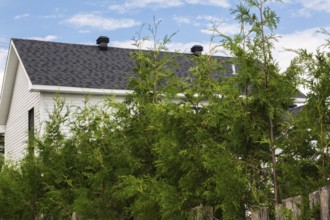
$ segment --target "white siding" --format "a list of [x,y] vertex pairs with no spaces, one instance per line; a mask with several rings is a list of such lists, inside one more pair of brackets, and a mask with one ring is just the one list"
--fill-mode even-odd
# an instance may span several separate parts
[[[6,127],[5,138],[5,155],[6,159],[10,159],[16,161],[18,161],[23,158],[26,152],[26,148],[28,139],[28,111],[34,107],[35,125],[37,132],[43,133],[43,122],[49,119],[49,115],[54,109],[54,97],[58,95],[64,98],[66,106],[83,107],[86,99],[86,96],[82,94],[60,94],[40,92],[29,92],[29,82],[23,67],[19,64],[15,81]],[[102,104],[105,98],[105,95],[90,95],[89,98],[89,104]],[[116,97],[116,101],[122,101],[124,97]],[[66,130],[65,126],[63,129]]]
[[[49,114],[53,113],[55,101],[54,100],[55,96],[58,96],[65,99],[65,106],[67,106],[73,110],[73,111],[78,107],[84,107],[86,99],[87,97],[88,99],[88,103],[92,105],[102,105],[106,97],[105,95],[88,95],[88,96],[81,94],[71,94],[67,93],[63,94],[46,93],[42,92],[41,95],[40,114],[40,118],[41,122],[47,121],[49,118]],[[118,101],[123,101],[123,97],[120,97],[116,96],[115,100]],[[63,127],[62,129],[66,134],[68,130],[66,127]],[[44,123],[42,123],[41,128],[41,134],[42,132],[44,127]],[[63,113],[64,114],[66,110],[66,108],[65,107]]]
[[29,92],[28,87],[29,83],[25,72],[21,64],[18,65],[17,73],[10,106],[9,113],[6,126],[5,141],[5,155],[6,159],[11,159],[16,161],[22,159],[25,153],[25,149],[27,145],[28,133],[28,111],[32,108],[34,108],[35,123],[35,127],[37,130],[40,123],[40,92]]

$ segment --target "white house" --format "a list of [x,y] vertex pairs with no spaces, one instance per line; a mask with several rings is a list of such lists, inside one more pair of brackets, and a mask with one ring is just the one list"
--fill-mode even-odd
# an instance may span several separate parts
[[[123,99],[128,92],[127,88],[129,79],[133,74],[132,69],[134,65],[129,54],[134,50],[112,47],[108,47],[109,38],[105,37],[98,37],[96,46],[20,39],[12,39],[10,45],[0,99],[0,135],[4,135],[5,145],[5,159],[19,160],[24,156],[28,135],[28,131],[34,128],[40,129],[42,122],[48,118],[48,114],[53,107],[54,102],[53,99],[54,95],[59,93],[64,96],[67,104],[76,106],[83,105],[86,93],[91,95],[91,103],[101,102],[106,95],[114,95],[118,100]],[[181,68],[177,70],[176,75],[183,77],[188,74],[188,70],[192,65],[192,56],[200,53],[202,49],[199,45],[192,48],[192,54],[186,54],[176,58]],[[221,76],[226,77],[235,73],[235,69],[227,65]],[[227,57],[214,57],[221,61],[231,59]],[[303,96],[296,99],[299,101],[305,101]]]

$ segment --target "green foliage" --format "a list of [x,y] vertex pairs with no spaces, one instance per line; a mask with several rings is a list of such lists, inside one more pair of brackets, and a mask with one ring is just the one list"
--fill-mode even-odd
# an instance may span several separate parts
[[22,179],[20,174],[16,166],[8,162],[4,163],[3,157],[1,155],[1,161],[0,168],[1,166],[0,175],[0,217],[4,219],[20,219],[24,216],[23,214],[23,210],[28,208],[24,202],[23,186],[20,183]]
[[[279,68],[272,56],[273,42],[277,40],[276,35],[274,32],[279,22],[279,19],[276,14],[268,5],[268,1],[247,0],[241,2],[232,12],[241,25],[241,32],[233,37],[221,35],[221,41],[224,47],[231,51],[235,63],[239,65],[238,74],[233,77],[233,86],[237,87],[244,96],[238,114],[241,119],[238,123],[233,126],[236,135],[240,135],[240,138],[235,138],[232,144],[236,143],[237,152],[245,163],[246,169],[246,175],[249,179],[251,200],[249,199],[248,205],[257,207],[261,204],[271,204],[270,196],[271,192],[269,187],[273,187],[275,205],[279,203],[278,183],[277,176],[276,151],[277,138],[284,129],[285,120],[288,113],[288,106],[294,102],[292,98],[297,92],[296,87],[296,78],[297,74],[280,73]],[[271,181],[273,186],[270,185]]]
[[[179,78],[173,73],[179,68],[176,60],[185,58],[177,53],[165,53],[173,35],[157,40],[158,21],[148,28],[154,43],[150,51],[140,49],[147,38],[136,37],[135,45],[139,48],[131,54],[136,66],[129,86],[133,92],[122,102],[117,102],[115,97],[106,97],[102,103],[92,104],[87,96],[83,107],[67,107],[64,100],[57,96],[53,110],[44,126],[42,135],[30,138],[26,156],[17,167],[0,159],[0,219],[35,219],[41,216],[46,219],[68,219],[75,213],[81,219],[189,219],[197,207],[212,207],[216,219],[245,219],[246,211],[259,207],[273,206],[282,198],[301,193],[328,183],[329,175],[329,111],[329,54],[318,52],[315,56],[302,51],[287,71],[281,74],[271,52],[279,19],[268,6],[268,1],[246,0],[231,11],[241,25],[241,33],[233,36],[226,36],[219,33],[221,45],[231,52],[233,60],[221,61],[209,55],[195,56],[190,61],[192,65],[186,78]],[[311,91],[305,109],[293,120],[288,110],[297,92],[297,76],[307,69],[311,79],[306,82]],[[237,74],[229,78],[222,78],[221,73],[231,64],[238,65]],[[276,148],[281,148],[282,152],[278,157],[275,153]]]
[[303,83],[307,87],[309,91],[306,104],[303,109],[296,117],[281,144],[283,151],[281,155],[281,159],[284,163],[281,167],[283,186],[282,188],[284,196],[290,196],[294,193],[298,194],[306,192],[310,192],[329,183],[329,173],[330,169],[329,160],[329,148],[330,140],[328,135],[330,130],[329,121],[329,100],[330,93],[329,86],[330,54],[325,52],[318,51],[314,54],[303,50],[298,50],[298,55],[293,61],[289,71],[295,72],[304,76],[305,79]]

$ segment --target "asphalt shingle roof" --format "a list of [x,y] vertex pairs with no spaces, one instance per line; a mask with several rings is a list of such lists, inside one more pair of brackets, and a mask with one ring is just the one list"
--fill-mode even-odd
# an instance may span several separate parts
[[[133,74],[132,68],[135,66],[130,55],[133,49],[129,49],[109,47],[107,51],[101,51],[97,45],[93,46],[89,45],[73,44],[20,39],[12,39],[33,86],[34,85],[46,85],[55,86],[76,87],[106,89],[127,89],[129,79]],[[180,67],[179,69],[175,70],[178,76],[183,77],[188,75],[188,69],[193,66],[192,54],[184,54],[176,58]],[[227,65],[223,73],[220,74],[224,77],[230,76],[232,71],[231,66]],[[228,57],[213,57],[219,60],[226,60],[231,59]]]
[[302,111],[304,107],[304,105],[300,105],[302,106],[299,106],[289,109],[291,113],[294,117],[297,117],[298,113]]

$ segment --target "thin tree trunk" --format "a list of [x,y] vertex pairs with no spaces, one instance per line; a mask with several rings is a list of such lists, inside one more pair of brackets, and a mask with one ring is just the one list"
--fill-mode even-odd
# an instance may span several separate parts
[[[278,193],[277,173],[276,170],[276,150],[274,146],[274,130],[273,121],[268,112],[269,124],[269,130],[270,146],[272,157],[272,165],[273,169],[272,171],[273,177],[274,193],[274,197],[275,207],[279,204]],[[265,43],[265,38],[263,22],[264,21],[263,14],[263,5],[264,1],[260,0],[259,10],[260,14],[261,29],[262,41],[262,47],[264,63],[265,77],[265,85],[267,89],[268,87],[270,75],[268,63],[269,62],[269,58],[267,55],[267,49]]]
[[272,171],[273,177],[274,193],[274,197],[275,207],[279,204],[278,193],[278,184],[277,179],[276,162],[276,150],[274,146],[274,136],[273,123],[271,118],[269,115],[269,129],[270,141],[270,145],[272,153],[272,167],[273,167]]

